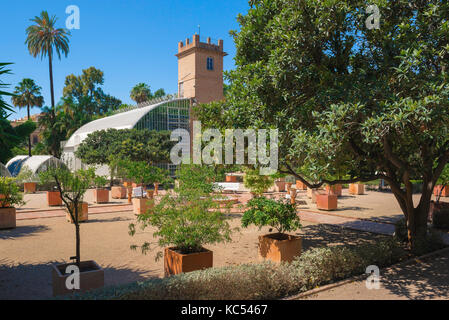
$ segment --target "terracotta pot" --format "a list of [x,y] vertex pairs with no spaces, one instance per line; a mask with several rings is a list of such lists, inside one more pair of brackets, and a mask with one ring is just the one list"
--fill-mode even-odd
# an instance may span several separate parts
[[0,229],[8,229],[15,228],[16,226],[16,210],[13,206],[8,208],[0,208]]
[[[73,265],[73,263],[54,265],[52,267],[52,278],[53,296],[55,296],[76,293],[94,289],[100,288],[104,286],[104,272],[102,268],[94,261],[80,261],[80,290],[72,289],[68,289],[66,285],[67,278],[72,275],[73,275],[73,271],[66,274],[66,269],[69,265]],[[74,283],[69,280],[69,284]]]
[[267,259],[276,262],[291,262],[297,256],[301,256],[302,244],[302,237],[296,236],[280,233],[275,233],[273,234],[268,234],[259,236],[259,259],[263,260]]
[[440,190],[441,192],[441,197],[449,197],[449,186],[445,186],[444,189],[442,185],[436,185],[434,188],[434,195],[437,196],[440,194]]
[[281,192],[285,191],[286,183],[283,181],[276,181],[275,184],[275,188],[276,192]]
[[154,190],[147,190],[146,189],[147,199],[153,199],[154,195]]
[[337,196],[333,194],[317,194],[316,196],[316,200],[317,208],[320,210],[328,210],[328,211],[337,209]]
[[435,201],[431,201],[429,213],[428,217],[428,221],[432,222],[433,227],[447,229],[449,228],[449,203],[441,202],[436,203]]
[[330,194],[338,196],[338,197],[342,195],[342,186],[341,184],[338,184],[330,186],[328,184],[326,187],[326,192],[327,190]]
[[146,198],[135,198],[133,199],[132,200],[133,206],[133,210],[134,214],[141,214],[146,213],[148,209],[152,207],[154,205]]
[[154,195],[158,195],[158,191],[159,183],[154,183]]
[[59,191],[47,191],[47,200],[48,206],[60,206],[62,205],[62,201],[61,196]]
[[36,192],[36,188],[37,184],[34,182],[25,182],[24,185],[24,193],[34,193]]
[[307,187],[304,183],[299,180],[296,180],[296,189],[299,190],[306,190],[307,188]]
[[108,203],[109,201],[109,191],[108,189],[98,188],[100,189],[95,189],[93,190],[94,194],[94,202],[97,203]]
[[226,175],[226,180],[224,181],[229,182],[237,182],[237,176],[231,175]]
[[290,189],[290,202],[291,204],[295,204],[296,202],[297,190],[293,189]]
[[349,184],[349,194],[356,195],[362,195],[364,194],[364,190],[365,188],[364,184],[354,183],[353,184]]
[[133,185],[132,184],[132,183],[128,181],[124,181],[123,184],[124,187],[126,188]]
[[[88,203],[86,202],[80,202],[78,208],[78,222],[83,222],[88,221]],[[74,223],[70,214],[66,208],[66,217],[68,222]]]
[[290,192],[291,187],[292,183],[286,182],[285,187],[286,187],[286,191],[289,192]]
[[111,189],[111,197],[114,199],[126,199],[127,195],[127,190],[125,187],[119,186],[113,186]]
[[164,253],[164,268],[165,276],[176,275],[174,274],[184,273],[213,267],[213,252],[209,250],[203,248],[202,252],[183,254],[176,251],[175,248],[165,248]]

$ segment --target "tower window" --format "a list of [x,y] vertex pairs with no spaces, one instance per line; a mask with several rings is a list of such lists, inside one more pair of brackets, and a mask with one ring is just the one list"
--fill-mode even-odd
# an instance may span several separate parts
[[184,97],[184,93],[183,82],[180,82],[179,85],[179,91],[178,89],[179,93],[179,97],[182,98]]
[[207,70],[214,70],[214,62],[213,58],[209,57],[207,59]]

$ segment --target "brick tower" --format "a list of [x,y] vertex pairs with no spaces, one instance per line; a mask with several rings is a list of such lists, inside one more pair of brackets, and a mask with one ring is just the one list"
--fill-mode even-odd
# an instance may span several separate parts
[[211,38],[207,38],[207,42],[200,42],[200,35],[194,34],[191,43],[189,38],[183,44],[182,40],[178,45],[178,52],[176,55],[178,58],[178,93],[179,97],[190,98],[195,98],[196,102],[201,103],[206,103],[223,99],[223,57],[227,55],[223,50],[223,40],[218,40],[218,44],[211,44]]

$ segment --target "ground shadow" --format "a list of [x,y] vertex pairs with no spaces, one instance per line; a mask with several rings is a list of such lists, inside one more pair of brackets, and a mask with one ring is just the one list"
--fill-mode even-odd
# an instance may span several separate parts
[[[8,260],[0,259],[0,300],[20,299],[21,300],[48,299],[52,298],[52,265],[62,263],[55,261],[51,261],[44,263],[22,263],[18,264]],[[147,270],[132,268],[126,265],[118,266],[106,265],[100,265],[103,267],[105,276],[105,287],[108,286],[118,285],[157,277],[157,270]]]
[[0,239],[13,239],[21,237],[30,236],[34,235],[36,233],[42,232],[50,230],[51,229],[44,225],[31,225],[27,226],[17,226],[16,228],[12,229],[6,229],[0,230]]
[[90,216],[88,221],[84,222],[87,223],[91,223],[108,222],[126,221],[130,221],[134,219],[127,217],[122,217],[104,218],[91,218],[91,216]]
[[364,231],[353,230],[338,226],[327,224],[318,224],[316,225],[309,225],[302,228],[302,232],[296,234],[301,235],[303,242],[303,250],[307,250],[311,248],[331,246],[356,246],[368,243],[375,243],[380,240],[389,236],[387,236]]
[[381,285],[392,293],[408,299],[415,299],[419,300],[426,299],[446,299],[449,295],[449,252],[443,255],[430,259],[394,268],[386,274],[381,276]]

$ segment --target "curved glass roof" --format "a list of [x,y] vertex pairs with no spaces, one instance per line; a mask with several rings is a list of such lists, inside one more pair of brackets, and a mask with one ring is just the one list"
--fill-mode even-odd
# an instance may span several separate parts
[[33,174],[38,174],[39,172],[47,170],[49,167],[64,166],[66,165],[60,160],[52,156],[47,155],[25,156],[17,156],[13,158],[8,162],[6,166],[12,176],[17,176],[20,172],[22,168],[26,167],[31,170]]
[[0,176],[5,177],[10,177],[11,175],[9,171],[6,166],[1,163],[0,164]]
[[[95,131],[110,129],[131,129],[135,127],[140,127],[142,120],[147,119],[151,111],[161,106],[167,105],[170,109],[171,104],[175,110],[180,101],[187,106],[189,99],[175,98],[176,99],[167,100],[156,103],[154,103],[144,107],[139,107],[135,109],[92,121],[79,128],[69,139],[63,148],[70,148],[78,145],[91,133]],[[148,129],[160,130],[156,127]],[[167,123],[165,130],[169,129]]]

